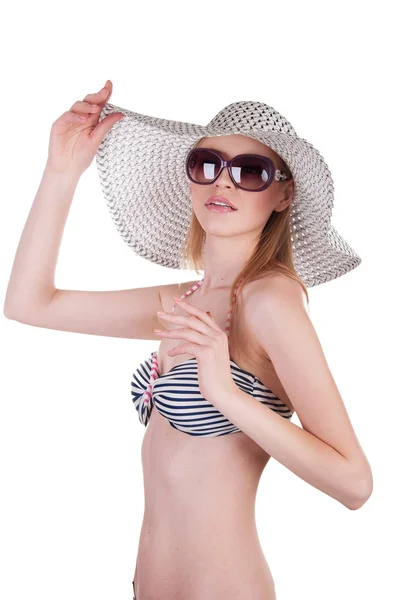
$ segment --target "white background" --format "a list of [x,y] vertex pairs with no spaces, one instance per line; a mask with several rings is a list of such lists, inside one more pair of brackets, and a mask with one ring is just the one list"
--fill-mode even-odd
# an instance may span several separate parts
[[[260,541],[275,580],[278,600],[368,600],[397,598],[395,556],[397,531],[396,504],[397,321],[396,308],[397,135],[396,56],[396,22],[392,17],[393,2],[201,2],[12,3],[3,11],[1,44],[2,186],[0,211],[1,292],[5,296],[15,252],[46,162],[51,123],[87,94],[98,91],[109,78],[114,86],[110,103],[149,115],[204,124],[231,101],[256,100],[272,105],[292,123],[298,134],[318,148],[331,170],[336,187],[332,223],[364,261],[357,269],[336,280],[310,290],[311,317],[356,432],[373,470],[374,492],[363,508],[353,512],[302,480],[273,459],[260,480],[256,511]],[[140,450],[144,431],[130,398],[130,375],[160,342],[101,337],[37,328],[4,318],[0,318],[2,359],[0,433],[1,472],[0,597],[6,600],[37,598],[44,600],[130,600],[143,508],[143,492]],[[115,229],[101,191],[95,161],[80,179],[62,239],[55,280],[57,288],[88,290],[124,289],[194,279],[197,274],[163,268],[134,255]]]

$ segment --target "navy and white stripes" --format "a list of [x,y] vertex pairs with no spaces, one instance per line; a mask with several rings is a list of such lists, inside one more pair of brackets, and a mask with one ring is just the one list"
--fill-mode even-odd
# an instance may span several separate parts
[[[168,420],[172,427],[190,435],[205,437],[212,437],[241,431],[233,424],[217,409],[201,395],[198,383],[198,366],[195,356],[173,367],[169,372],[159,376],[154,380],[151,397],[148,403],[144,403],[144,395],[150,381],[151,363],[151,357],[143,362],[133,375],[131,383],[131,394],[134,405],[138,412],[140,420],[146,427],[154,404],[161,415]],[[230,358],[231,374],[237,386],[243,391],[253,396],[260,402],[285,418],[291,419],[293,412],[255,376],[241,368]]]

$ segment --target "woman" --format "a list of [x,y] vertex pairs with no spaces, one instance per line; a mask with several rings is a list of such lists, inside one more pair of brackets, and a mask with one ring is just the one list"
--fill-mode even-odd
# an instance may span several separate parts
[[[260,477],[271,455],[298,476],[353,510],[361,507],[372,492],[371,469],[357,439],[311,323],[304,298],[309,301],[306,288],[338,277],[359,265],[360,259],[330,225],[332,189],[330,174],[316,149],[297,136],[289,123],[272,108],[256,103],[237,103],[225,108],[205,127],[156,119],[107,105],[112,87],[107,82],[106,89],[77,103],[54,123],[45,173],[20,243],[7,292],[6,315],[39,326],[139,339],[161,339],[159,349],[139,365],[131,379],[131,395],[140,421],[147,426],[142,445],[145,508],[133,585],[136,600],[276,599],[275,586],[258,538],[254,516],[256,492]],[[78,292],[54,289],[52,277],[68,206],[81,173],[89,166],[96,152],[102,186],[117,228],[133,251],[153,262],[178,269],[185,265],[204,272],[202,279],[178,284],[113,292]],[[53,243],[40,264],[39,251],[44,252],[36,234],[52,213]],[[37,270],[26,279],[27,254]],[[303,429],[289,421],[296,411]],[[55,189],[62,198],[57,210],[53,201]],[[73,303],[73,324],[67,321]],[[122,114],[123,123],[113,128]]]

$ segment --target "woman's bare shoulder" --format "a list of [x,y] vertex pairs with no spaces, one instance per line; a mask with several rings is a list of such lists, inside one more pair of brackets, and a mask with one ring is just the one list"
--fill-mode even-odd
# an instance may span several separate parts
[[295,279],[281,272],[275,272],[274,271],[265,274],[257,279],[250,282],[242,289],[242,301],[247,305],[252,300],[258,303],[258,299],[262,297],[285,294],[290,297],[296,299],[298,303],[303,302],[305,305],[305,294],[302,285]]

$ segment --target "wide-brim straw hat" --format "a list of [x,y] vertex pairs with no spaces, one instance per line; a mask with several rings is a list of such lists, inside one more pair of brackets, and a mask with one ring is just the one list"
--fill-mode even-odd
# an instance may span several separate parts
[[354,269],[361,263],[361,259],[330,223],[334,201],[334,186],[330,170],[318,150],[310,143],[297,135],[291,123],[271,106],[257,101],[238,101],[223,108],[206,126],[145,115],[108,103],[104,105],[99,120],[114,111],[126,115],[113,125],[102,140],[97,152],[96,161],[102,189],[115,226],[129,247],[138,255],[156,264],[175,269],[184,269],[183,252],[192,210],[190,182],[185,169],[186,158],[191,148],[200,138],[236,134],[247,135],[267,145],[283,159],[291,171],[294,181],[294,192],[289,223],[295,271],[308,288],[337,278]]

